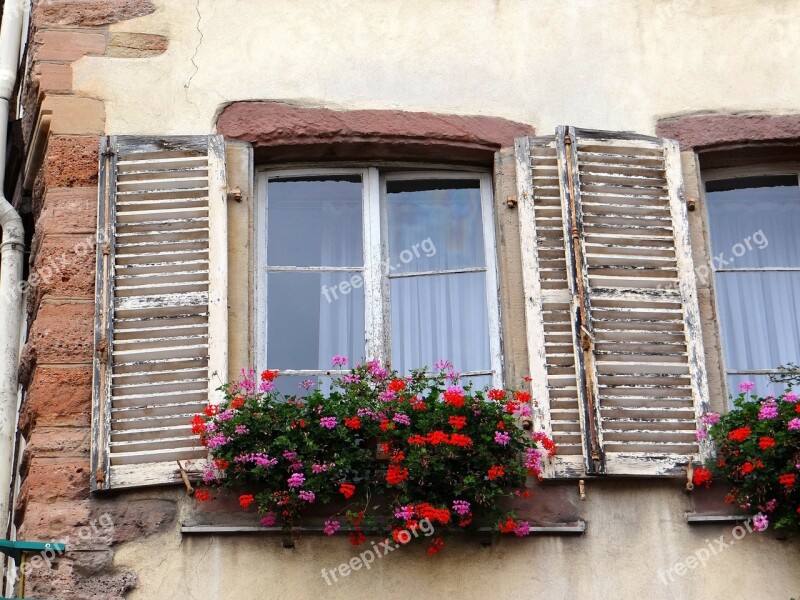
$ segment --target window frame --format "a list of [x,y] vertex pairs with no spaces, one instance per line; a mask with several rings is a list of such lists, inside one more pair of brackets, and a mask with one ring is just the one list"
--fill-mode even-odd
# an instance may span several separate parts
[[[493,203],[494,190],[491,171],[482,168],[410,163],[365,162],[358,165],[351,163],[317,165],[260,166],[256,168],[255,181],[254,231],[252,260],[254,311],[253,325],[255,369],[266,368],[267,340],[267,310],[268,290],[266,274],[270,272],[326,271],[361,272],[364,280],[365,326],[365,356],[391,366],[391,318],[390,277],[382,268],[388,258],[388,235],[386,213],[386,181],[421,179],[470,179],[479,181],[485,268],[468,269],[468,272],[486,272],[485,284],[489,341],[489,370],[462,372],[462,377],[491,375],[493,387],[503,387],[502,339],[496,226]],[[267,266],[268,183],[270,179],[320,175],[360,175],[363,181],[362,204],[363,267],[271,267]],[[282,374],[289,376],[337,376],[348,371],[330,369],[283,369]]]
[[800,188],[800,163],[792,162],[776,163],[757,164],[738,167],[724,167],[702,170],[700,174],[701,191],[703,199],[703,218],[705,222],[706,238],[705,242],[707,255],[710,259],[712,289],[714,293],[714,307],[717,317],[714,325],[720,343],[719,356],[723,378],[722,385],[728,408],[731,408],[730,398],[735,396],[729,385],[728,377],[738,375],[767,376],[780,373],[779,369],[732,370],[728,368],[727,359],[724,346],[724,333],[720,316],[719,293],[716,283],[716,272],[795,272],[800,271],[800,267],[774,268],[748,268],[718,269],[713,259],[713,255],[710,224],[711,225],[706,187],[708,182],[763,176],[793,176],[797,178]]

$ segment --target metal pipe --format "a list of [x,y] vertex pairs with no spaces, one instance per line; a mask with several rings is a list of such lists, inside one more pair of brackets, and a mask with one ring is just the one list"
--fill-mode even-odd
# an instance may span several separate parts
[[20,335],[23,313],[22,296],[22,282],[24,251],[24,230],[21,218],[3,193],[5,178],[5,164],[9,108],[18,70],[25,8],[28,0],[5,0],[0,27],[0,227],[2,231],[2,242],[0,246],[0,531],[4,534],[8,530],[13,472],[14,449],[18,422],[18,371],[20,351]]

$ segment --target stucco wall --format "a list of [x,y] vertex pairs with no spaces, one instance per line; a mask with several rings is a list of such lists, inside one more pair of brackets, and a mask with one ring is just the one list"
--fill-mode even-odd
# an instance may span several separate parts
[[[583,536],[504,537],[494,546],[482,547],[477,540],[449,540],[445,553],[429,559],[422,544],[394,551],[375,561],[370,570],[360,569],[327,586],[320,570],[335,569],[371,546],[351,547],[344,538],[309,535],[297,538],[294,549],[282,549],[280,535],[260,534],[182,536],[177,527],[140,543],[129,543],[116,552],[115,565],[139,573],[139,585],[127,597],[136,600],[174,597],[255,600],[309,600],[323,598],[350,600],[422,598],[435,600],[449,598],[479,599],[602,600],[789,600],[800,588],[800,548],[793,542],[781,542],[745,529],[733,532],[734,525],[688,526],[683,518],[689,502],[674,483],[632,482],[589,482],[583,509],[589,526]],[[189,500],[180,500],[180,512],[184,518],[192,510]],[[707,557],[704,565],[690,562],[694,556]],[[691,568],[674,568],[689,559]]]
[[156,0],[153,14],[111,26],[111,30],[138,31],[169,37],[167,52],[147,60],[85,58],[73,65],[75,85],[82,94],[106,100],[107,131],[120,134],[208,132],[220,105],[230,100],[269,99],[346,108],[384,108],[500,116],[533,124],[541,133],[563,123],[592,128],[629,129],[652,134],[658,116],[704,110],[752,110],[790,112],[800,109],[800,66],[795,56],[800,40],[800,4],[792,0],[618,0],[613,2],[542,0],[406,0],[395,2],[367,0],[330,0],[253,2],[238,0]]
[[[694,111],[800,113],[800,76],[795,52],[800,45],[800,3],[793,0],[626,0],[619,1],[497,0],[376,0],[154,0],[155,12],[146,0],[48,0],[39,4],[52,11],[67,5],[95,6],[74,19],[58,17],[40,23],[74,37],[60,47],[82,50],[71,56],[40,54],[41,63],[60,67],[37,75],[41,92],[60,100],[56,134],[51,138],[35,194],[39,262],[58,253],[44,242],[92,232],[97,134],[196,134],[214,131],[216,116],[227,102],[251,99],[348,109],[395,109],[495,116],[530,124],[547,134],[558,124],[654,133],[659,117]],[[99,501],[88,500],[87,429],[93,272],[90,259],[80,272],[35,295],[28,355],[32,366],[24,428],[33,432],[19,518],[23,534],[40,539],[79,526],[105,510],[115,519],[114,554],[102,546],[67,558],[52,576],[38,573],[44,596],[72,598],[127,597],[135,599],[172,598],[521,598],[786,599],[800,594],[800,547],[767,534],[749,534],[723,549],[714,541],[731,542],[733,524],[689,526],[684,515],[692,506],[679,481],[588,481],[587,500],[579,505],[589,528],[584,535],[508,539],[484,549],[475,541],[453,541],[445,555],[429,560],[419,547],[385,556],[370,572],[360,571],[329,587],[319,575],[358,554],[341,537],[301,536],[293,549],[282,549],[279,538],[265,534],[182,536],[179,524],[193,512],[193,502],[178,488],[125,493]],[[506,370],[512,380],[526,373],[519,270],[503,267]],[[504,264],[519,263],[515,213],[498,202],[497,217]],[[695,261],[706,262],[704,226],[699,212],[691,214]],[[673,566],[706,549],[718,553],[680,577]],[[242,319],[236,332],[239,359],[246,357],[247,324]],[[706,318],[713,322],[713,289],[700,290]],[[81,220],[69,228],[50,214],[58,208]],[[73,447],[62,442],[67,425],[78,433]],[[712,329],[704,331],[706,346],[719,349]],[[54,392],[75,400],[51,407]],[[246,313],[248,299],[238,294],[235,306]],[[246,180],[250,166],[239,162],[235,170]],[[120,5],[119,14],[102,17],[102,9]],[[693,181],[691,156],[684,155],[684,166]],[[496,164],[498,171],[510,170],[507,156]],[[38,52],[56,47],[42,39]],[[71,31],[80,25],[108,28]]]

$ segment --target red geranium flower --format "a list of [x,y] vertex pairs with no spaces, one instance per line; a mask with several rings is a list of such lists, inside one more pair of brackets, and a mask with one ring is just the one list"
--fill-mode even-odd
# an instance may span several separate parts
[[240,495],[239,499],[239,503],[242,508],[246,510],[255,500],[254,496],[250,494],[243,494],[245,495]]
[[210,404],[204,409],[204,414],[205,412],[206,416],[210,417],[214,416],[218,414],[219,410],[218,406],[215,404]]
[[400,379],[395,379],[389,383],[388,387],[389,391],[397,393],[406,389],[406,384],[404,380]]
[[192,426],[192,433],[198,435],[205,431],[205,421],[201,415],[195,415],[190,422]]
[[454,429],[459,430],[466,426],[467,420],[465,416],[461,416],[451,415],[448,420],[448,422]]
[[744,427],[738,428],[729,432],[728,439],[733,441],[742,442],[748,438],[751,433],[751,429],[748,425]]
[[505,398],[506,394],[505,390],[499,389],[493,389],[488,391],[488,396],[489,398],[496,401],[501,401]]
[[408,469],[395,464],[391,464],[388,469],[387,473],[386,480],[390,485],[398,485],[407,479],[409,473]]
[[356,489],[354,485],[349,483],[342,483],[339,488],[340,493],[346,498],[344,499],[348,499],[354,495]]
[[774,438],[768,436],[764,436],[760,438],[758,443],[760,448],[763,450],[773,447],[776,445]]
[[794,486],[796,479],[796,475],[792,473],[787,474],[783,474],[779,476],[779,482],[787,488],[791,488]]
[[508,533],[513,532],[517,525],[514,519],[510,515],[505,522],[498,522],[499,529],[501,533]]
[[346,427],[352,430],[358,430],[361,426],[360,420],[358,416],[352,417],[345,417],[344,422]]
[[698,486],[704,483],[709,484],[712,480],[712,475],[710,470],[702,466],[695,469],[693,475],[693,483]]
[[360,531],[355,531],[350,533],[349,537],[349,541],[351,545],[356,546],[366,541],[366,538],[363,532],[359,530]]
[[413,435],[408,438],[408,443],[411,445],[425,445],[426,441],[426,438],[420,435]]
[[448,440],[449,445],[460,447],[464,448],[472,446],[473,442],[471,438],[465,435],[455,433],[450,436],[449,442]]
[[427,547],[426,553],[430,556],[437,554],[445,547],[445,543],[442,537],[438,537],[433,540],[428,548]]
[[488,476],[490,480],[493,480],[504,476],[504,467],[495,465],[490,468],[488,472]]
[[437,430],[432,432],[427,435],[427,441],[433,445],[437,445],[441,443],[448,443],[449,437],[447,434],[440,430]]
[[244,399],[241,397],[236,396],[231,403],[231,408],[235,410],[236,410],[240,408],[244,405]]
[[427,404],[423,401],[416,397],[411,399],[410,403],[413,410],[418,411],[423,411],[427,409]]
[[514,395],[515,399],[516,400],[521,403],[525,403],[529,402],[531,398],[531,394],[529,392],[521,391],[516,391]]
[[229,462],[223,458],[215,458],[213,462],[214,462],[215,466],[221,471],[222,471],[226,470],[229,466]]
[[456,408],[460,408],[464,406],[465,402],[464,396],[461,392],[451,391],[445,391],[443,395],[445,402],[451,405]]
[[203,502],[207,501],[211,499],[211,495],[208,491],[204,490],[196,490],[194,495],[197,501]]
[[274,381],[274,379],[278,377],[280,371],[274,370],[266,370],[261,373],[261,381]]
[[755,469],[755,467],[751,462],[747,461],[742,465],[741,470],[742,474],[747,474],[751,472]]

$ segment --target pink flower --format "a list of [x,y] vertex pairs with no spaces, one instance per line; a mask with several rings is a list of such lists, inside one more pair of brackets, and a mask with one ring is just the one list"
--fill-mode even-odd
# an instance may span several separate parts
[[208,439],[206,444],[209,449],[215,449],[225,445],[228,441],[223,434],[217,434]]
[[389,391],[386,391],[379,393],[378,399],[382,402],[390,402],[394,400],[395,400],[396,396],[394,392]]
[[541,471],[541,459],[542,453],[539,449],[535,448],[528,448],[526,452],[526,461],[524,465],[527,470],[537,473]]
[[298,493],[299,498],[306,502],[310,503],[314,502],[315,498],[315,493],[311,491],[303,490]]
[[454,367],[449,361],[445,360],[437,360],[434,364],[433,368],[436,370],[447,371],[445,370],[450,370]]
[[746,382],[741,382],[739,385],[739,391],[742,392],[748,392],[752,391],[755,387],[755,383],[751,381],[744,381]]
[[462,516],[466,515],[470,510],[470,503],[466,501],[460,500],[453,500],[453,510],[457,513]]
[[513,531],[516,536],[520,537],[527,536],[530,532],[530,526],[528,521],[519,521],[516,525]]
[[249,429],[244,425],[240,424],[235,426],[235,433],[239,435],[243,435],[249,432]]
[[772,499],[767,502],[765,508],[766,512],[773,512],[778,506],[778,502],[776,499]]
[[788,430],[800,430],[800,418],[794,418],[787,423]]
[[294,472],[288,479],[288,483],[289,487],[299,487],[305,482],[305,478],[303,474],[298,472]]
[[262,517],[261,521],[261,525],[265,527],[269,527],[273,526],[276,522],[276,514],[269,512]]
[[353,384],[361,382],[360,381],[360,376],[357,374],[350,374],[342,376],[342,381],[345,383]]
[[337,417],[322,417],[320,420],[320,425],[325,428],[332,429],[336,427],[337,423]]
[[301,381],[298,385],[298,387],[304,389],[309,389],[314,386],[314,384],[313,380],[309,379]]
[[499,444],[503,446],[507,445],[510,441],[510,436],[507,432],[496,431],[494,437],[494,441]]
[[401,413],[396,413],[393,418],[393,421],[399,424],[405,425],[407,426],[411,424],[410,418],[406,415]]
[[704,429],[698,429],[695,434],[695,437],[697,441],[699,441],[707,437],[708,435],[708,431]]
[[395,513],[395,518],[401,519],[408,520],[412,518],[414,514],[413,506],[408,505],[406,506],[401,506]]
[[217,419],[222,422],[228,421],[234,417],[234,415],[233,411],[228,409],[222,412],[217,415]]
[[758,416],[759,420],[763,420],[770,419],[774,418],[778,416],[778,410],[777,403],[773,400],[768,400],[763,403]]
[[273,391],[275,388],[274,382],[266,380],[268,381],[263,381],[260,383],[259,390],[266,393]]
[[341,355],[336,355],[332,357],[332,365],[335,366],[344,366],[347,364],[348,360],[345,356]]
[[720,419],[720,415],[716,413],[710,412],[712,413],[706,413],[701,417],[701,421],[705,424],[710,426],[718,423]]
[[324,524],[324,533],[329,536],[332,535],[338,531],[340,527],[339,521],[335,520],[326,520]]
[[755,529],[760,532],[765,530],[768,528],[769,520],[766,515],[758,514],[753,519],[753,524]]
[[792,392],[787,392],[783,397],[783,401],[792,403],[796,403],[798,400],[798,395]]

